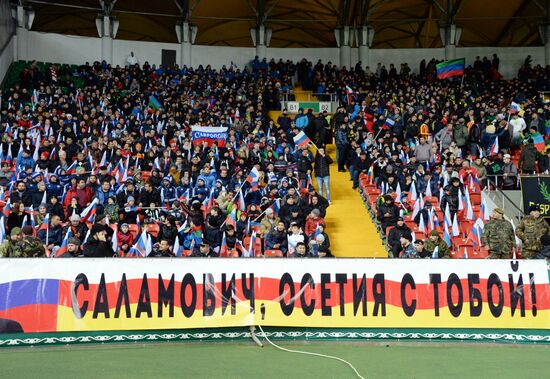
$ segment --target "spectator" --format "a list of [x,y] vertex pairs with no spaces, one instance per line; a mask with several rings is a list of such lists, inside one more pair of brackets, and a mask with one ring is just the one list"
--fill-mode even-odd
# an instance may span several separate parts
[[325,194],[324,195],[325,199],[330,203],[330,169],[329,165],[333,163],[332,158],[325,153],[325,149],[321,146],[317,151],[314,162],[314,171],[317,183],[317,187],[321,195]]
[[96,258],[103,257],[112,257],[116,254],[112,249],[111,244],[107,240],[107,233],[104,225],[103,225],[97,223],[92,226],[88,240],[83,247],[83,255],[86,257]]
[[288,253],[293,254],[295,251],[296,247],[298,243],[305,243],[307,240],[306,236],[303,233],[298,223],[295,222],[291,224],[290,229],[290,233],[287,238],[288,249]]
[[346,127],[346,124],[342,123],[339,126],[336,132],[336,137],[335,135],[336,143],[336,147],[337,151],[336,155],[338,166],[338,172],[345,172],[345,163],[347,156],[348,143],[348,139]]
[[526,144],[522,147],[521,152],[519,163],[519,169],[522,174],[528,174],[532,175],[536,173],[537,158],[538,152],[534,145],[532,138],[529,138]]
[[194,248],[190,256],[193,257],[214,257],[218,255],[210,248],[210,244],[207,240],[203,240],[201,243],[194,247]]
[[16,258],[22,256],[22,252],[19,245],[19,241],[21,240],[22,236],[21,227],[15,227],[11,229],[11,230],[9,239],[5,239],[0,245],[0,258]]
[[88,232],[89,228],[85,223],[81,222],[81,217],[77,214],[73,214],[69,219],[69,223],[64,227],[62,233],[64,237],[70,228],[72,235],[80,240],[84,240]]
[[153,250],[149,256],[152,257],[169,257],[173,256],[170,243],[167,239],[164,238],[160,239],[159,237],[160,242],[156,244],[153,248]]
[[394,203],[394,199],[389,195],[384,196],[384,202],[378,207],[377,218],[381,222],[382,228],[384,234],[389,226],[395,226],[397,222],[399,215],[399,209]]
[[489,258],[494,259],[508,259],[512,250],[515,246],[515,239],[513,227],[510,222],[504,219],[504,211],[500,208],[494,208],[492,219],[488,221],[483,230],[482,241],[483,245],[489,249]]
[[266,249],[271,250],[280,250],[285,256],[288,250],[288,244],[285,224],[283,221],[279,220],[274,228],[271,229],[266,235],[265,241]]
[[[438,230],[432,230],[429,235],[428,239],[424,245],[424,250],[430,257],[435,258],[450,258],[449,247],[445,241],[441,238]],[[437,248],[437,257],[434,257],[434,253]]]
[[319,225],[324,225],[325,227],[326,223],[324,219],[320,217],[320,211],[317,209],[313,209],[309,214],[306,219],[304,233],[305,231],[306,236],[310,237],[315,234]]
[[420,258],[414,246],[411,242],[413,237],[409,234],[403,234],[400,238],[400,240],[402,251],[400,258],[408,259],[415,258]]
[[310,253],[308,253],[306,245],[302,242],[298,242],[293,253],[291,253],[290,257],[295,258],[306,258],[311,257]]
[[80,244],[81,244],[79,239],[75,237],[71,237],[68,241],[67,246],[67,251],[57,257],[62,258],[71,258],[76,257],[81,255],[81,253]]
[[117,233],[117,237],[118,249],[124,254],[128,253],[128,252],[130,248],[133,244],[135,237],[130,231],[129,226],[129,224],[125,223],[123,223],[120,228],[120,229]]
[[546,259],[548,262],[550,259],[550,234],[547,234],[541,237],[541,241],[542,249],[535,255],[534,259]]
[[12,209],[7,219],[7,232],[10,233],[13,228],[17,227],[21,228],[24,220],[28,215],[25,211],[25,205],[22,203],[16,202],[12,204]]
[[411,234],[412,232],[408,226],[404,222],[403,217],[398,217],[396,226],[390,229],[387,239],[393,256],[395,258],[399,257],[399,255],[402,250],[401,241],[401,236],[405,234]]
[[422,240],[415,240],[414,245],[416,251],[420,258],[432,258],[432,254],[431,256],[430,253],[426,251],[425,246],[425,242]]
[[504,158],[503,160],[504,164],[502,168],[502,177],[503,175],[502,188],[504,190],[515,190],[517,187],[518,173],[518,169],[512,161],[511,163],[511,158],[510,154],[504,154]]
[[522,242],[522,256],[527,259],[532,259],[542,248],[541,237],[550,233],[550,229],[545,219],[541,217],[540,207],[536,205],[529,206],[529,214],[523,218],[516,229],[516,235]]
[[63,238],[63,230],[60,224],[60,219],[57,215],[53,215],[50,219],[50,223],[48,229],[43,229],[38,232],[38,237],[44,244],[46,248],[50,253],[55,255],[55,251],[61,246]]
[[280,220],[275,213],[272,208],[269,208],[265,210],[265,214],[261,222],[261,234],[264,236],[268,234],[279,222]]

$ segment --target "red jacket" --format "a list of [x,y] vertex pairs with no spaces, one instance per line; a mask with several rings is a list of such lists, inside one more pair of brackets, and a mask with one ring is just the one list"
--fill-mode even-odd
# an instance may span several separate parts
[[86,187],[81,192],[82,197],[78,195],[78,191],[76,187],[73,187],[67,191],[63,205],[66,207],[70,204],[71,200],[74,196],[78,198],[78,202],[81,207],[84,208],[90,203],[93,197],[93,193],[91,189],[92,188]]
[[308,236],[314,234],[316,230],[318,225],[320,224],[324,226],[326,225],[326,223],[324,219],[320,217],[314,219],[309,216],[308,216],[306,220],[304,233]]
[[120,248],[125,244],[129,246],[127,247],[131,247],[134,239],[132,234],[129,230],[127,234],[125,234],[121,231],[118,231],[117,233],[118,247]]

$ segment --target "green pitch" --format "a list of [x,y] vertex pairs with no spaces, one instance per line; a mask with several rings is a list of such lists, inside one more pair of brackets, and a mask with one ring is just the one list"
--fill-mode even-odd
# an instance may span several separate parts
[[[342,363],[324,358],[287,353],[268,346],[260,348],[250,343],[167,343],[163,344],[92,346],[48,348],[1,349],[0,354],[0,365],[3,378],[133,378],[267,378],[355,378],[351,369]],[[543,346],[463,345],[422,344],[388,345],[355,343],[325,342],[286,343],[280,345],[288,348],[338,356],[351,362],[365,378],[484,378],[542,378],[549,374],[547,366],[550,348]]]

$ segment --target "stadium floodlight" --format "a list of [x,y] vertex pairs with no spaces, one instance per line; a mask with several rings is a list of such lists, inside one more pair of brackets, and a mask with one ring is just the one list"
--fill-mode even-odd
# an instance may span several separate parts
[[103,33],[102,31],[103,25],[103,21],[101,17],[102,16],[98,16],[95,20],[97,32],[98,32],[99,37],[103,37]]
[[116,38],[117,33],[118,31],[119,25],[119,21],[117,18],[113,18],[111,19],[112,31],[112,38]]
[[462,28],[454,24],[449,25],[451,26],[444,26],[439,29],[441,41],[444,46],[449,45],[457,45],[460,40],[462,32]]
[[272,29],[270,28],[265,28],[265,45],[268,46],[270,45],[270,41],[272,36]]
[[336,38],[337,47],[344,46],[351,46],[351,44],[353,36],[353,32],[348,25],[343,27],[341,27],[334,30],[335,40]]
[[182,43],[182,27],[181,23],[176,23],[175,27],[175,31],[177,36],[177,39],[178,43]]
[[370,26],[363,26],[361,27],[353,30],[353,37],[357,44],[357,46],[366,46],[371,47],[374,39],[375,29]]
[[19,27],[23,27],[25,26],[24,17],[24,8],[21,6],[17,6],[16,12],[17,26]]
[[27,20],[26,25],[28,30],[30,30],[32,27],[35,16],[35,14],[34,10],[30,9],[28,10],[27,11]]
[[198,26],[194,25],[191,25],[190,30],[190,32],[191,36],[190,41],[193,45],[195,42],[195,41],[198,31]]
[[373,43],[375,32],[374,28],[373,28],[369,26],[366,27],[367,31],[367,38],[368,46],[371,47]]
[[250,31],[252,42],[254,47],[255,45],[256,47],[256,33],[257,29],[255,28],[251,28]]

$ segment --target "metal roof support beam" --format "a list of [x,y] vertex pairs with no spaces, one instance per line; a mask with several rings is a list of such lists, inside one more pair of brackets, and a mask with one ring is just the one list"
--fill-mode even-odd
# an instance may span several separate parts
[[115,5],[117,0],[100,0],[99,2],[104,15],[109,17]]
[[499,33],[494,42],[494,46],[498,46],[502,41],[513,29],[512,27],[517,17],[519,17],[524,11],[527,7],[531,1],[532,0],[524,0],[510,19],[502,29],[500,33]]
[[341,6],[340,14],[339,16],[338,25],[341,27],[348,25],[349,19],[349,13],[351,2],[351,0],[341,0],[340,4]]
[[267,16],[265,10],[265,0],[257,0],[256,7],[256,26],[257,27],[250,29],[251,36],[253,44],[256,48],[256,56],[260,59],[267,58],[267,48],[270,42],[272,33],[272,29],[265,26],[265,21]]
[[360,25],[363,26],[367,26],[368,22],[368,17],[370,4],[370,0],[361,0],[361,14]]
[[189,0],[174,0],[174,2],[180,13],[181,17],[184,21],[189,21],[189,20],[191,13],[189,9]]

